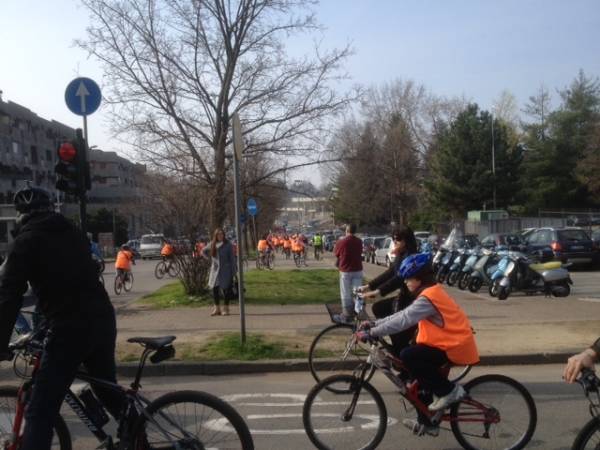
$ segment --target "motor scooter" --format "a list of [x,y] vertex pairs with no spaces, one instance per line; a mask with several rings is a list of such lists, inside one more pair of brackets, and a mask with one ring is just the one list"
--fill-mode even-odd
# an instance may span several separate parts
[[458,250],[452,264],[449,269],[446,279],[446,283],[450,286],[454,286],[458,281],[459,277],[462,273],[462,269],[470,255],[470,250],[466,248],[463,248]]
[[478,292],[483,285],[484,284],[491,285],[491,275],[496,271],[499,258],[498,252],[486,249],[482,249],[482,253],[481,255],[475,264],[471,273],[468,278],[468,282],[467,286],[469,290],[474,293]]
[[478,260],[482,255],[481,247],[477,247],[470,251],[469,255],[461,269],[461,271],[458,277],[457,285],[460,290],[464,290],[467,289],[469,282],[469,277],[472,272],[474,267]]

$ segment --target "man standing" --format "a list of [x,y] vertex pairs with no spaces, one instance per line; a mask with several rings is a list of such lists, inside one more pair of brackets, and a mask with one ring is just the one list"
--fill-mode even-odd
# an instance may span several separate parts
[[[32,187],[18,191],[14,199],[17,216],[15,237],[0,276],[0,360],[9,358],[8,343],[29,282],[38,299],[37,308],[43,315],[51,331],[47,338],[39,369],[36,375],[32,395],[25,414],[25,428],[20,450],[50,450],[53,431],[52,427],[66,393],[80,365],[84,365],[90,375],[112,382],[116,381],[115,351],[116,327],[114,310],[109,298],[98,278],[97,269],[91,257],[89,243],[85,235],[63,216],[54,212],[50,194],[41,189]],[[116,391],[92,387],[113,416],[118,416],[124,403],[124,397]]]
[[343,239],[339,240],[335,247],[334,252],[337,259],[337,263],[340,273],[340,291],[342,307],[342,313],[334,317],[334,320],[341,322],[352,322],[355,315],[352,293],[353,288],[359,288],[362,284],[363,278],[362,255],[362,240],[354,236],[356,232],[356,224],[349,224],[346,228],[346,235]]

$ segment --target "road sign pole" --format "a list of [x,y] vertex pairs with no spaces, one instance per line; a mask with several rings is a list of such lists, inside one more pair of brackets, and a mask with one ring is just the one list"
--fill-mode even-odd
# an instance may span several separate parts
[[[87,202],[85,190],[78,194],[79,200],[80,226],[83,233],[85,234],[87,231],[87,221],[86,206]],[[84,130],[83,135],[81,129],[76,129],[76,137],[79,142],[83,141],[85,135],[85,145],[81,146],[84,152],[87,152],[87,123],[86,116],[84,116]],[[85,175],[80,168],[79,173],[79,177],[85,177]]]
[[240,174],[239,165],[242,158],[243,146],[243,139],[240,120],[236,112],[232,117],[233,129],[234,151],[233,165],[234,169],[234,189],[235,211],[236,235],[238,239],[238,255],[237,260],[238,282],[238,294],[240,311],[241,329],[241,343],[245,346],[246,338],[245,309],[243,271],[243,247],[241,244],[242,239],[240,217],[242,207],[241,202]]

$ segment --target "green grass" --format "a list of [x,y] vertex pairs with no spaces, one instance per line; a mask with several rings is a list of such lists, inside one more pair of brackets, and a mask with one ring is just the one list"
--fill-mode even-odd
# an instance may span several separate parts
[[321,304],[339,301],[339,275],[337,270],[333,269],[299,270],[287,271],[272,271],[262,270],[250,271],[244,274],[244,279],[246,287],[246,302],[250,304],[261,304],[268,305],[277,304],[281,305],[304,304]]
[[[267,305],[321,304],[339,302],[339,276],[336,269],[297,270],[287,271],[261,271],[255,270],[244,273],[244,278],[246,289],[245,300],[247,304]],[[212,304],[212,297],[208,291],[204,296],[192,297],[186,295],[182,285],[178,280],[160,288],[156,291],[143,297],[138,301],[158,309],[178,307],[193,307],[204,306]]]
[[162,309],[185,306],[192,307],[205,306],[212,303],[212,297],[207,291],[207,294],[203,296],[190,296],[186,295],[182,284],[180,281],[176,281],[160,288],[154,292],[143,297],[138,301],[141,303],[150,305],[157,309]]
[[303,358],[307,357],[307,352],[288,348],[283,342],[275,341],[270,341],[265,336],[258,334],[251,334],[246,336],[246,343],[243,347],[241,343],[240,335],[236,333],[227,333],[211,339],[208,343],[200,346],[183,344],[178,350],[178,359],[189,360],[203,360],[207,361],[228,360],[249,361],[275,359],[286,359]]

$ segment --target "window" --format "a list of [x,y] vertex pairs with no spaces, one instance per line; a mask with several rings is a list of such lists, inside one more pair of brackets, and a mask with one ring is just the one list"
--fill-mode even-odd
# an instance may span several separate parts
[[12,150],[15,155],[19,153],[19,143],[13,141],[12,146]]
[[550,243],[553,239],[553,232],[550,230],[544,229],[546,230],[542,230],[539,232],[538,243],[541,244],[550,244]]
[[52,155],[51,150],[48,150],[47,148],[46,153],[46,161],[51,162],[52,160]]
[[557,232],[559,240],[564,241],[576,241],[589,240],[588,235],[582,230],[573,229],[571,230],[562,230]]
[[38,163],[38,157],[37,148],[36,146],[32,146],[30,147],[31,157],[31,164],[33,164],[37,165]]

